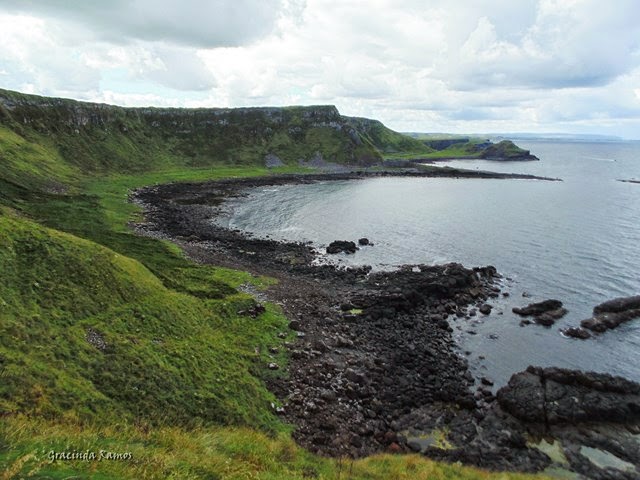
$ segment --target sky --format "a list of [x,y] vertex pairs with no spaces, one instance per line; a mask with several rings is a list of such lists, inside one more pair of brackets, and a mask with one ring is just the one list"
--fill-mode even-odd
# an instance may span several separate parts
[[640,0],[625,0],[283,0],[0,0],[0,88],[44,95],[129,106],[226,107],[335,104],[343,115],[372,117],[399,131],[470,133],[552,132],[613,135],[640,140]]

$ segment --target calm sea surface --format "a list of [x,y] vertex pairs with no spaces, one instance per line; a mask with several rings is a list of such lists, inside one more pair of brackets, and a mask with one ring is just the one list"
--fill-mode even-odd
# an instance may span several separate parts
[[[350,256],[339,255],[334,259],[345,264],[369,264],[377,268],[391,268],[398,264],[459,262],[468,267],[492,264],[506,277],[504,284],[511,297],[493,300],[493,314],[474,321],[452,321],[462,351],[467,351],[474,372],[493,378],[497,384],[505,383],[511,374],[530,365],[559,366],[613,373],[640,381],[640,318],[586,342],[562,337],[558,329],[573,325],[588,317],[596,304],[615,297],[640,294],[640,184],[622,183],[616,179],[640,179],[640,143],[593,143],[521,141],[517,144],[532,151],[541,162],[450,161],[445,164],[463,168],[532,174],[561,178],[563,182],[516,180],[389,178],[270,187],[254,190],[247,197],[227,202],[229,226],[272,238],[309,241],[320,248],[337,239],[356,240],[365,235],[375,244]],[[511,313],[511,307],[555,297],[564,302],[570,313],[550,328],[534,325],[519,327],[520,318]],[[523,299],[523,291],[531,296]]]

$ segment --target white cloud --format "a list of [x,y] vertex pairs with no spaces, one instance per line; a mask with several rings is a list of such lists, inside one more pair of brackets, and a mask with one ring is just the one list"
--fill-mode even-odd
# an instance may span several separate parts
[[528,130],[581,129],[619,122],[624,133],[640,115],[640,4],[635,0],[618,0],[615,5],[589,0],[478,0],[473,2],[444,0],[346,0],[186,1],[116,0],[110,3],[88,2],[0,0],[0,59],[2,87],[131,105],[222,106],[336,103],[344,114],[372,116],[402,130]]

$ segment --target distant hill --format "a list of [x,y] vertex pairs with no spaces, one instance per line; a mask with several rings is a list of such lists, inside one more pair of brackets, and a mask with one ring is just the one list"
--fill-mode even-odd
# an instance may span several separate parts
[[538,160],[530,152],[517,146],[510,140],[505,140],[495,143],[489,139],[487,135],[466,135],[439,133],[429,133],[412,132],[404,134],[419,141],[432,151],[423,157],[429,159],[465,158],[470,159],[475,158],[497,160]]
[[354,127],[363,137],[374,145],[379,150],[384,154],[403,153],[426,154],[435,151],[423,142],[408,135],[393,131],[382,124],[380,121],[357,117],[344,117],[348,124]]

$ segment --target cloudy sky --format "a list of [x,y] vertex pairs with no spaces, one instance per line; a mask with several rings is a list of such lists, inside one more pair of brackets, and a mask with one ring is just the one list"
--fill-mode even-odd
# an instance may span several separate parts
[[472,132],[561,132],[607,134],[640,139],[640,1],[636,0],[303,0],[0,0],[0,88],[130,106],[235,106],[313,104],[335,104],[343,114],[376,118],[399,131]]

